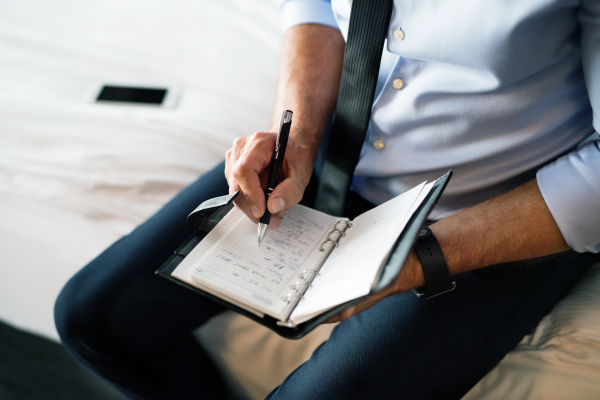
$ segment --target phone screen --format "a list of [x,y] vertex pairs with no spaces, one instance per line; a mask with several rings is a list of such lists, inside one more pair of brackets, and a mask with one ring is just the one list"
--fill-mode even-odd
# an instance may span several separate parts
[[112,86],[106,85],[102,87],[95,101],[139,103],[144,104],[161,105],[164,100],[168,89],[156,88],[125,87],[123,86]]

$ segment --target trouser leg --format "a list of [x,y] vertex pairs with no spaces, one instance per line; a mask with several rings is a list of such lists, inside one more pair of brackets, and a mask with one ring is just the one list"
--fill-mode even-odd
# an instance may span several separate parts
[[[419,300],[410,293],[391,297],[337,327],[328,341],[316,351],[311,359],[293,373],[269,396],[282,399],[375,398],[459,398],[527,334],[568,290],[582,273],[582,261],[568,259],[542,266],[524,268],[517,266],[485,269],[457,276],[458,287],[455,291],[430,300]],[[185,224],[186,215],[203,200],[228,193],[221,164],[187,188],[154,216],[129,235],[113,245],[71,279],[59,296],[55,309],[57,328],[66,347],[80,362],[106,378],[130,396],[138,398],[225,398],[225,386],[209,358],[191,336],[191,331],[222,310],[220,306],[190,291],[154,275],[155,271],[190,233]],[[310,190],[305,200],[310,203]]]
[[55,306],[56,325],[64,345],[79,362],[110,381],[123,392],[134,398],[179,399],[192,398],[199,399],[225,398],[225,387],[220,376],[205,352],[192,337],[191,332],[221,310],[221,306],[154,274],[159,267],[191,232],[186,223],[186,215],[203,201],[216,196],[227,194],[228,188],[221,164],[189,186],[146,222],[110,247],[75,275],[67,284],[59,296]]
[[537,324],[570,289],[591,262],[589,255],[579,255],[558,261],[546,262],[536,266],[508,265],[488,268],[456,276],[457,290],[428,300],[422,300],[410,293],[389,297],[371,308],[338,325],[329,339],[314,352],[311,359],[297,369],[276,389],[269,395],[267,399],[459,399],[505,356],[525,335],[530,333]]

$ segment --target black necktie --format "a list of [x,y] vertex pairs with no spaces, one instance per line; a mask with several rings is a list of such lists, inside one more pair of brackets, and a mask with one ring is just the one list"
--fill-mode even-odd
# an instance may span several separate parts
[[339,216],[343,215],[346,198],[365,137],[371,114],[383,48],[392,10],[393,0],[353,0],[346,47],[335,118],[333,124],[329,146],[316,200],[315,208],[326,213]]

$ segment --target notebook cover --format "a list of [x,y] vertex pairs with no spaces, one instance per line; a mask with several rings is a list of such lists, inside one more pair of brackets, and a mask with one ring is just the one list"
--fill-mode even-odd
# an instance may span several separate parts
[[[294,327],[279,326],[276,319],[266,315],[262,318],[209,293],[172,277],[171,274],[185,257],[232,208],[233,204],[230,199],[227,204],[222,206],[210,217],[210,221],[186,240],[175,252],[156,272],[159,275],[229,308],[267,327],[282,336],[289,339],[300,339],[328,319],[336,315],[348,307],[363,300],[367,295],[342,304],[312,319]],[[429,193],[415,212],[400,235],[385,266],[379,275],[379,279],[372,285],[371,293],[377,292],[391,284],[399,273],[416,239],[418,233],[428,215],[439,199],[452,175],[452,171],[449,172],[437,180]]]

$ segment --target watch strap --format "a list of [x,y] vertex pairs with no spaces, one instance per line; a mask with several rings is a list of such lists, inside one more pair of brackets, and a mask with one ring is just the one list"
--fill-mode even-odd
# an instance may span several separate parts
[[430,229],[425,226],[420,230],[415,247],[416,252],[421,262],[425,281],[425,286],[414,290],[419,297],[427,299],[452,290],[456,287],[455,282],[450,277],[446,261],[440,245]]

